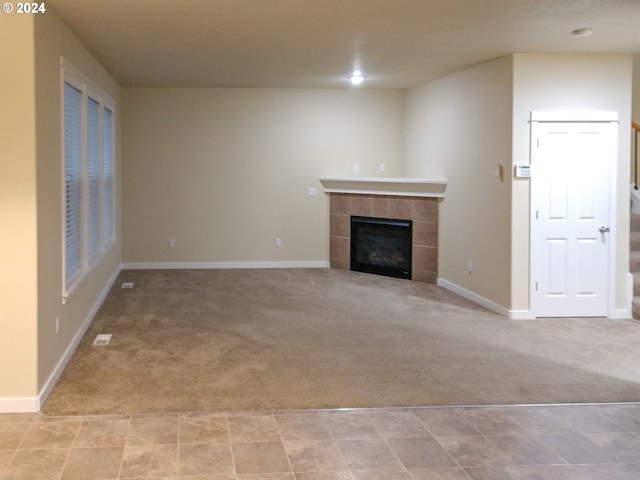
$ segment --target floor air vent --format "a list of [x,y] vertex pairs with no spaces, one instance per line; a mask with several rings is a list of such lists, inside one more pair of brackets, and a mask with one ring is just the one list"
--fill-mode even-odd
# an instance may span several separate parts
[[98,334],[95,338],[93,344],[93,345],[100,346],[108,345],[109,344],[112,337],[112,334]]
[[134,285],[134,283],[132,282],[123,282],[121,286],[122,289],[132,289]]

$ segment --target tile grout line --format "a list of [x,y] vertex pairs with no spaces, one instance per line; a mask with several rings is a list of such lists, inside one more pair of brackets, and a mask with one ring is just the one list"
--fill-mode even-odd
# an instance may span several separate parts
[[273,420],[274,424],[276,427],[276,431],[277,435],[286,457],[288,466],[292,476],[294,480],[295,480],[296,476],[296,472],[294,471],[292,463],[286,448],[284,440],[281,435],[279,426],[275,415],[273,411],[271,411],[270,415]]
[[[527,417],[515,415],[511,409],[506,409],[501,411],[512,421],[522,429],[523,433],[504,433],[484,434],[480,432],[476,436],[483,437],[509,462],[502,466],[494,465],[490,468],[549,467],[570,467],[627,466],[635,469],[640,462],[632,462],[624,461],[616,454],[609,452],[612,461],[589,463],[572,463],[539,437],[543,436],[564,435],[560,432],[541,433],[532,427],[543,425],[539,423],[523,423]],[[546,448],[557,455],[565,463],[541,464],[522,464],[512,461],[492,439],[501,436],[510,436],[531,438],[539,442]],[[376,414],[379,409],[364,409],[359,413],[357,408],[353,413],[361,414],[368,420],[384,443],[391,451],[402,467],[402,471],[410,476],[409,468],[404,465],[389,442],[396,438],[431,438],[442,448],[458,467],[463,475],[469,476],[468,470],[482,467],[482,465],[471,465],[463,468],[458,461],[443,447],[427,426],[427,423],[418,416],[415,409],[394,409],[399,412],[411,413],[411,417],[415,422],[416,426],[421,426],[429,436],[425,437],[414,436],[402,437],[396,437],[393,433],[389,436],[383,434],[378,423],[374,422],[372,416]],[[579,435],[589,440],[602,450],[607,451],[605,447],[599,445],[596,441],[591,439],[589,435],[607,434],[618,435],[627,434],[640,439],[640,434],[634,424],[628,424],[623,421],[621,416],[612,416],[614,412],[605,411],[600,413],[613,421],[606,423],[613,425],[609,428],[628,426],[622,430],[614,430],[598,431],[590,433],[584,432],[578,429],[572,424],[567,422],[565,417],[558,412],[550,411],[552,417],[561,421],[558,427],[566,426],[572,430],[574,435]],[[72,450],[83,446],[77,445],[83,426],[92,421],[98,421],[101,417],[69,417],[61,421],[78,421],[79,425],[77,426],[70,445],[67,450],[67,454],[59,478],[64,476],[65,470],[68,466]],[[347,469],[345,473],[351,478],[355,478],[353,472],[358,470],[351,470],[346,463],[345,458],[338,445],[336,435],[332,433],[328,423],[330,411],[314,412],[327,432],[343,463]],[[12,453],[5,467],[0,474],[6,474],[18,451],[24,444],[30,432],[41,423],[46,423],[46,417],[44,422],[39,421],[37,416],[28,421],[28,425],[16,448],[12,449]],[[238,476],[232,445],[230,418],[233,414],[225,413],[226,436],[231,448],[231,458],[234,469],[234,476]],[[124,416],[119,418],[128,421],[126,430],[122,456],[120,460],[120,467],[117,478],[121,478],[125,456],[124,451],[127,445],[127,439],[132,429],[130,416],[123,418]],[[176,444],[178,447],[176,463],[176,476],[179,472],[180,462],[179,455],[181,423],[180,419],[190,413],[178,414],[178,423]],[[284,441],[278,424],[275,420],[274,412],[270,411],[268,415],[274,419],[277,437],[284,448]],[[285,449],[289,471],[286,475],[295,475],[289,456]],[[577,410],[578,414],[571,415],[571,419],[574,423],[580,420],[582,410]],[[587,423],[585,429],[596,427],[606,427],[601,423],[594,424],[592,421]],[[167,418],[175,415],[162,414],[154,417],[161,418]],[[38,447],[37,450],[53,450],[58,448]],[[446,468],[451,467],[418,467],[431,469]],[[595,407],[586,408],[586,412],[595,411]],[[100,448],[100,446],[88,446],[85,448]],[[534,416],[539,422],[545,420]],[[551,418],[551,426],[556,426]],[[389,467],[378,471],[389,470]],[[531,424],[531,429],[525,426]],[[443,409],[448,407],[437,407]],[[497,417],[498,420],[503,417]]]
[[61,479],[63,476],[66,469],[69,464],[69,461],[77,438],[81,428],[84,422],[84,420],[80,420],[80,422],[77,428],[72,441],[71,442],[67,452],[66,458],[61,470],[59,478]]
[[437,444],[455,463],[458,467],[465,475],[471,479],[470,475],[469,475],[465,469],[457,460],[439,441],[424,422],[413,412],[413,409],[411,409],[410,412],[414,418],[418,421],[418,423],[424,427],[431,437]]
[[[1,473],[3,478],[8,471],[10,466],[13,462],[17,455],[19,448],[26,437],[31,428],[35,421],[36,416],[32,416],[30,421],[29,426],[22,435],[19,442],[15,446],[12,450],[12,453],[6,465],[3,469]],[[21,422],[14,422],[17,423],[23,423]]]
[[175,477],[178,478],[180,470],[180,453],[181,449],[180,434],[182,429],[183,419],[186,414],[178,414],[177,418],[176,439],[176,450]]
[[[376,423],[371,417],[369,413],[365,414],[368,416],[371,422],[374,426],[380,435],[385,444],[389,449],[402,467],[404,472],[406,472],[409,477],[411,477],[406,467],[395,451],[390,444],[387,437],[385,436]],[[418,423],[421,424],[415,415],[411,415],[418,420]]]
[[36,417],[34,417],[31,422],[29,426],[23,435],[20,441],[16,447],[15,451],[23,449],[21,448],[26,438],[28,437],[29,433],[32,429],[36,423]]
[[131,430],[131,428],[132,416],[129,416],[128,421],[127,428],[124,437],[122,457],[121,456],[120,467],[118,473],[118,479],[122,479],[122,471],[124,464],[125,456],[127,448],[129,434]]
[[[233,469],[233,475],[237,478],[238,473],[237,468],[231,435],[231,430],[229,422],[229,418],[228,414],[224,414],[227,436],[229,444],[229,448],[230,452],[232,465]],[[179,473],[179,468],[178,471]]]

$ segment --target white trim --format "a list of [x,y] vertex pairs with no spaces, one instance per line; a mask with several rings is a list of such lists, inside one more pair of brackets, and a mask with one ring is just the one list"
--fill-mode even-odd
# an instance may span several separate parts
[[74,353],[87,330],[123,268],[119,265],[111,277],[94,303],[91,309],[63,355],[60,359],[42,388],[37,397],[5,398],[0,398],[0,413],[15,413],[38,412],[45,403]]
[[[533,142],[536,132],[537,124],[546,123],[596,123],[610,126],[602,133],[612,136],[612,141],[615,148],[609,163],[609,222],[610,232],[608,237],[609,247],[608,255],[607,288],[606,294],[607,298],[606,314],[607,318],[627,318],[620,315],[631,315],[631,310],[615,309],[616,278],[617,274],[616,264],[617,256],[617,194],[618,190],[617,177],[617,169],[619,162],[619,134],[618,130],[619,116],[618,111],[595,111],[531,111],[530,116],[531,129],[530,134],[531,149],[529,163],[535,167]],[[529,307],[532,312],[536,312],[536,292],[535,288],[537,273],[534,266],[534,234],[537,224],[534,213],[536,209],[533,198],[535,182],[531,182],[529,190],[531,199],[529,224],[530,232],[529,244],[530,250],[530,287],[529,291],[530,299]],[[564,317],[567,315],[552,315]]]
[[635,279],[633,274],[629,271],[626,276],[627,278],[627,296],[625,304],[628,311],[628,318],[633,318],[633,311],[634,289],[634,283]]
[[323,261],[295,261],[293,262],[142,262],[124,263],[120,265],[123,270],[138,269],[256,269],[279,268],[329,268],[329,262]]
[[455,293],[473,302],[505,317],[509,317],[509,310],[489,300],[466,289],[444,279],[438,277],[437,281],[437,285]]
[[116,269],[98,297],[75,335],[72,341],[61,358],[42,388],[39,395],[38,410],[43,406],[64,370],[95,316],[105,299],[115,282],[122,269],[120,264]]
[[325,188],[325,193],[344,194],[376,195],[383,196],[391,196],[414,197],[440,198],[444,198],[444,193],[420,193],[403,191],[399,192],[380,190],[341,189],[335,188]]
[[442,287],[467,299],[498,314],[513,320],[527,320],[536,319],[532,315],[530,311],[524,310],[510,310],[498,304],[479,295],[442,278],[437,278],[437,285]]
[[[510,310],[495,303],[477,294],[444,279],[438,277],[437,285],[442,287],[467,299],[496,313],[506,317],[512,320],[535,320],[536,318],[530,310]],[[632,318],[631,306],[627,309],[615,309],[611,311],[607,318],[612,319],[627,319]],[[632,302],[633,282],[633,275],[628,273],[627,280],[627,290],[632,293],[629,294]]]
[[[64,304],[87,275],[105,257],[116,241],[115,229],[112,238],[104,239],[105,214],[107,209],[104,203],[104,167],[105,163],[104,148],[104,112],[107,108],[112,114],[112,132],[113,170],[114,194],[111,205],[108,209],[112,216],[111,221],[115,221],[116,200],[115,196],[117,172],[116,143],[116,101],[111,97],[87,76],[61,55],[60,59],[61,99],[61,123],[63,127],[61,140],[62,178],[62,254],[63,267],[62,272],[62,303]],[[67,277],[66,257],[67,253],[66,234],[67,230],[66,171],[67,162],[65,140],[66,127],[65,106],[66,95],[65,90],[67,84],[80,92],[82,96],[81,101],[81,173],[82,178],[80,206],[80,243],[79,247],[81,255],[80,267],[71,277]],[[92,253],[89,238],[90,202],[92,198],[90,194],[88,135],[89,135],[88,112],[89,99],[95,100],[99,107],[98,131],[100,152],[99,156],[98,187],[94,197],[97,202],[97,226],[98,244]]]
[[513,320],[535,320],[536,318],[532,313],[531,311],[527,310],[511,310],[510,313],[509,318]]
[[619,116],[617,111],[599,111],[532,111],[530,118],[531,122],[619,122]]
[[610,306],[609,319],[629,319],[633,318],[633,301],[634,279],[633,274],[627,272],[626,279],[626,299],[625,303],[628,307],[616,310],[615,306]]
[[608,319],[617,320],[627,320],[632,318],[632,314],[630,310],[624,309],[615,309],[608,317]]
[[367,177],[320,177],[320,181],[324,188],[325,193],[356,194],[395,196],[428,197],[432,197],[443,198],[447,184],[447,180],[436,180],[413,178],[389,178]]
[[[609,240],[610,244],[609,253],[609,268],[608,291],[607,293],[609,302],[608,309],[608,318],[630,318],[632,314],[629,309],[626,317],[619,317],[625,309],[616,309],[616,293],[618,289],[617,275],[618,273],[617,265],[618,241],[618,227],[617,204],[619,189],[617,172],[619,163],[620,151],[619,127],[617,123],[611,127],[613,131],[609,133],[613,138],[612,140],[615,146],[615,153],[610,164],[609,177],[610,175],[609,221],[610,229]],[[615,113],[617,118],[617,112],[608,112]],[[627,259],[627,266],[630,264]],[[627,241],[627,249],[629,244]],[[626,230],[629,231],[629,226]]]
[[0,398],[0,413],[27,413],[38,412],[40,409],[39,397],[16,397],[14,398]]
[[[504,317],[514,320],[535,320],[537,317],[529,310],[510,310],[481,296],[442,278],[438,278],[437,285],[461,296]],[[611,310],[607,318],[614,320],[623,320],[632,318],[632,307],[631,304],[627,310],[623,308]],[[633,292],[633,275],[627,274],[627,290]],[[628,297],[633,301],[633,293]]]

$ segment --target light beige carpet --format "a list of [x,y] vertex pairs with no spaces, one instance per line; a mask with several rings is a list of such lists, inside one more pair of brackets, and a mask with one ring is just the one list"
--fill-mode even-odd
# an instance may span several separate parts
[[[584,319],[544,319],[517,322],[496,315],[434,285],[353,272],[325,269],[267,270],[185,270],[123,271],[104,303],[43,409],[47,415],[299,409],[316,408],[639,401],[640,397],[640,323],[630,320]],[[110,346],[91,346],[98,333],[114,334]],[[132,290],[119,289],[124,280],[136,283]]]

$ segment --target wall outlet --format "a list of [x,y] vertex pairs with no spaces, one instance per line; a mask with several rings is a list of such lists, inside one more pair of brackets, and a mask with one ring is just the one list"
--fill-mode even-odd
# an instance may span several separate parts
[[175,239],[171,238],[169,240],[169,246],[170,248],[174,248],[175,246]]
[[353,166],[353,171],[355,172],[359,172],[360,170],[360,165],[358,163],[354,163]]
[[473,265],[472,261],[468,261],[467,264],[467,269],[468,273],[472,273],[473,269]]
[[385,165],[384,163],[380,163],[379,166],[379,170],[380,172],[384,172],[385,170]]
[[276,238],[275,241],[275,247],[281,247],[282,243],[281,239],[280,238]]
[[312,187],[309,187],[308,190],[308,196],[311,197],[316,197],[317,195],[317,189]]

